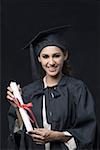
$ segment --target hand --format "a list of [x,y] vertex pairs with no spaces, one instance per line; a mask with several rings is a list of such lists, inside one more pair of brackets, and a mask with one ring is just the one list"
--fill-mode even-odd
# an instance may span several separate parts
[[69,135],[68,137],[65,136],[63,132],[56,131],[45,129],[47,128],[35,128],[35,129],[29,132],[29,134],[32,138],[35,143],[38,144],[44,144],[48,142],[55,141],[66,142],[70,139]]
[[54,131],[46,129],[47,128],[35,128],[35,129],[29,132],[28,134],[32,137],[33,141],[37,144],[44,144],[53,140],[54,138],[54,132],[53,134]]
[[[14,102],[15,98],[13,94],[12,88],[9,86],[7,88],[7,96],[6,97],[10,103],[13,107],[17,108],[16,102],[15,104]],[[21,89],[19,84],[18,87],[18,88],[21,94]]]

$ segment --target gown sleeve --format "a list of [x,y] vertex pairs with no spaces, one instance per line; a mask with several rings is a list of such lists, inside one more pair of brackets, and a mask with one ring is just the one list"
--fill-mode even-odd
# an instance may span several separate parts
[[16,133],[15,130],[15,126],[17,117],[16,114],[15,108],[12,107],[14,106],[10,106],[10,108],[8,112],[8,116],[9,128],[9,133],[7,145],[7,150],[22,150],[22,149],[26,150],[27,149],[26,146],[27,148],[26,135],[25,129],[23,126],[23,129],[19,129]]
[[[26,140],[25,142],[26,133],[24,125],[23,125],[19,128],[18,129],[16,125],[17,117],[15,108],[11,105],[8,112],[8,117],[9,131],[8,139],[7,146],[7,150],[12,150],[10,149],[17,150],[26,149]],[[22,97],[24,98],[23,94]]]
[[82,84],[81,87],[75,89],[75,87],[71,92],[71,94],[73,97],[74,102],[76,106],[76,117],[75,121],[74,126],[69,129],[68,128],[68,132],[70,132],[74,138],[77,145],[77,149],[86,149],[84,150],[88,149],[90,149],[88,150],[93,149],[93,144],[95,139],[96,125],[96,120],[95,111],[94,102],[91,94],[86,85]]
[[[26,134],[26,130],[24,125],[23,123],[23,127],[18,129],[18,131],[16,130],[15,132],[15,128],[17,117],[15,108],[12,106],[10,106],[10,108],[8,112],[8,117],[9,129],[9,133],[7,145],[7,150],[24,150],[22,149],[27,150],[29,149],[27,148],[31,149],[30,147],[33,143],[31,138]],[[29,90],[24,91],[26,90],[23,90],[25,88],[22,88],[22,90],[23,94],[22,92],[22,97],[24,101],[24,103],[25,103],[29,102],[30,96],[29,97],[30,92],[30,88],[27,89]],[[30,146],[28,146],[28,143],[30,143]]]
[[[13,149],[16,150],[18,149],[18,144],[17,146],[18,142],[17,144],[15,138],[16,136],[16,134],[14,132],[15,122],[17,118],[16,116],[16,112],[14,108],[12,107],[14,106],[10,106],[10,108],[8,112],[8,117],[9,129],[9,133],[7,145],[7,150]],[[19,140],[19,137],[18,138]]]

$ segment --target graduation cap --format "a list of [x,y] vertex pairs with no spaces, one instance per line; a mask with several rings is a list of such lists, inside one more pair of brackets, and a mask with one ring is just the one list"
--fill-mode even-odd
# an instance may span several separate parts
[[68,44],[65,38],[64,37],[64,33],[65,35],[66,31],[68,31],[71,26],[69,25],[66,25],[58,27],[47,29],[49,30],[45,30],[40,32],[35,36],[33,38],[28,44],[27,43],[23,49],[30,49],[30,54],[32,69],[32,76],[33,80],[39,79],[41,76],[42,73],[43,75],[43,69],[41,67],[39,61],[38,63],[38,59],[37,59],[42,49],[47,46],[56,46],[62,49],[63,50],[68,50]]

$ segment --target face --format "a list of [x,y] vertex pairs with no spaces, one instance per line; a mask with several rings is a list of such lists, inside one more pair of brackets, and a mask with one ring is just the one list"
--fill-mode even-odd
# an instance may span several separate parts
[[48,46],[44,48],[43,47],[42,51],[41,51],[39,56],[38,59],[46,73],[46,75],[52,76],[52,77],[56,76],[63,71],[62,70],[62,69],[64,61],[68,58],[68,54],[67,51],[65,55],[64,51],[63,53],[61,49],[55,46]]

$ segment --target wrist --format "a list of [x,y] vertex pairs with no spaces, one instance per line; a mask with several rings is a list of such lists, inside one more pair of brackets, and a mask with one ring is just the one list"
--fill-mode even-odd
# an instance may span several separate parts
[[67,135],[63,132],[55,131],[53,131],[52,135],[53,133],[53,140],[57,141],[66,142],[71,139],[72,136]]

